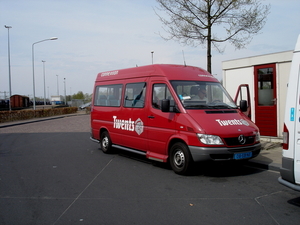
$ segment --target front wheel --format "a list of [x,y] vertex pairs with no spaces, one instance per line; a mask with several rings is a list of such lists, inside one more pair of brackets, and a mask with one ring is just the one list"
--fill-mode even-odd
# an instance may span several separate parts
[[101,143],[100,141],[102,151],[105,153],[108,153],[106,154],[112,153],[112,143],[109,135],[107,131],[104,131],[101,135]]
[[178,174],[183,175],[188,173],[192,165],[193,161],[191,155],[187,146],[186,145],[186,144],[179,142],[177,142],[171,147],[170,152],[170,164],[174,172]]

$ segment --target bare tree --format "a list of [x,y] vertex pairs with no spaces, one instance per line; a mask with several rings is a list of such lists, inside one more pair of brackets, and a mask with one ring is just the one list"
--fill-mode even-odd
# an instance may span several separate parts
[[[224,50],[220,48],[220,44],[228,41],[238,49],[244,48],[251,41],[253,36],[258,33],[263,27],[266,21],[266,18],[270,11],[270,5],[262,5],[261,0],[156,0],[159,4],[155,11],[163,25],[166,32],[170,34],[167,38],[162,36],[165,40],[169,40],[173,39],[185,45],[190,45],[195,47],[201,45],[207,47],[207,70],[211,73],[212,71],[211,56],[212,47],[216,48],[219,52],[223,52]],[[158,14],[157,10],[166,12],[168,18],[167,19]]]

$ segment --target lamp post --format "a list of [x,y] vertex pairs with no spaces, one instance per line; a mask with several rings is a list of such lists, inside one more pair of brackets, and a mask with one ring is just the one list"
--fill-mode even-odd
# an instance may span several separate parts
[[65,88],[65,105],[69,105],[67,103],[67,88],[66,87],[67,83],[66,78],[64,78]]
[[[71,91],[72,88],[70,86],[70,101],[72,101],[72,89]],[[72,102],[71,103],[72,105]]]
[[152,56],[152,65],[153,63],[153,57],[154,51],[151,52]]
[[10,42],[9,33],[9,29],[13,27],[11,26],[4,25],[6,26],[4,27],[8,29],[8,59],[9,75],[9,109],[11,112],[11,102],[10,98],[12,94],[11,91],[11,71],[10,56]]
[[33,107],[34,111],[36,109],[35,98],[35,84],[34,69],[34,46],[35,44],[50,40],[56,40],[59,38],[55,37],[51,37],[53,38],[46,39],[36,42],[32,44],[32,61],[33,77]]
[[56,75],[57,77],[57,96],[59,96],[59,88],[58,75]]
[[67,104],[66,91],[66,78],[64,78],[64,90],[65,102],[65,106]]
[[47,86],[48,99],[50,102],[51,103],[50,97],[49,94],[49,86]]
[[43,71],[44,85],[44,107],[46,104],[46,91],[45,76],[45,62],[47,61],[42,60],[43,66]]

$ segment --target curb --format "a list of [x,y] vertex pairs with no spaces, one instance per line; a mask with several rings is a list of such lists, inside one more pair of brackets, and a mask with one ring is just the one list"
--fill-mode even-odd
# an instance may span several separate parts
[[87,115],[89,114],[83,113],[73,113],[71,114],[65,114],[57,116],[49,117],[39,118],[27,120],[23,120],[12,122],[3,123],[2,125],[0,122],[0,128],[10,127],[20,125],[32,123],[45,121],[50,120],[59,119],[61,118],[73,116]]
[[254,159],[249,161],[245,164],[252,167],[261,168],[259,169],[269,170],[273,171],[280,172],[281,165],[276,163],[267,164],[267,163],[257,160]]

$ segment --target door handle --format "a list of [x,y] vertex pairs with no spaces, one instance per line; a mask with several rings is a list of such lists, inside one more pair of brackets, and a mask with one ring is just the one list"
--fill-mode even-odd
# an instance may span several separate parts
[[152,115],[150,116],[147,117],[153,119],[156,117]]

